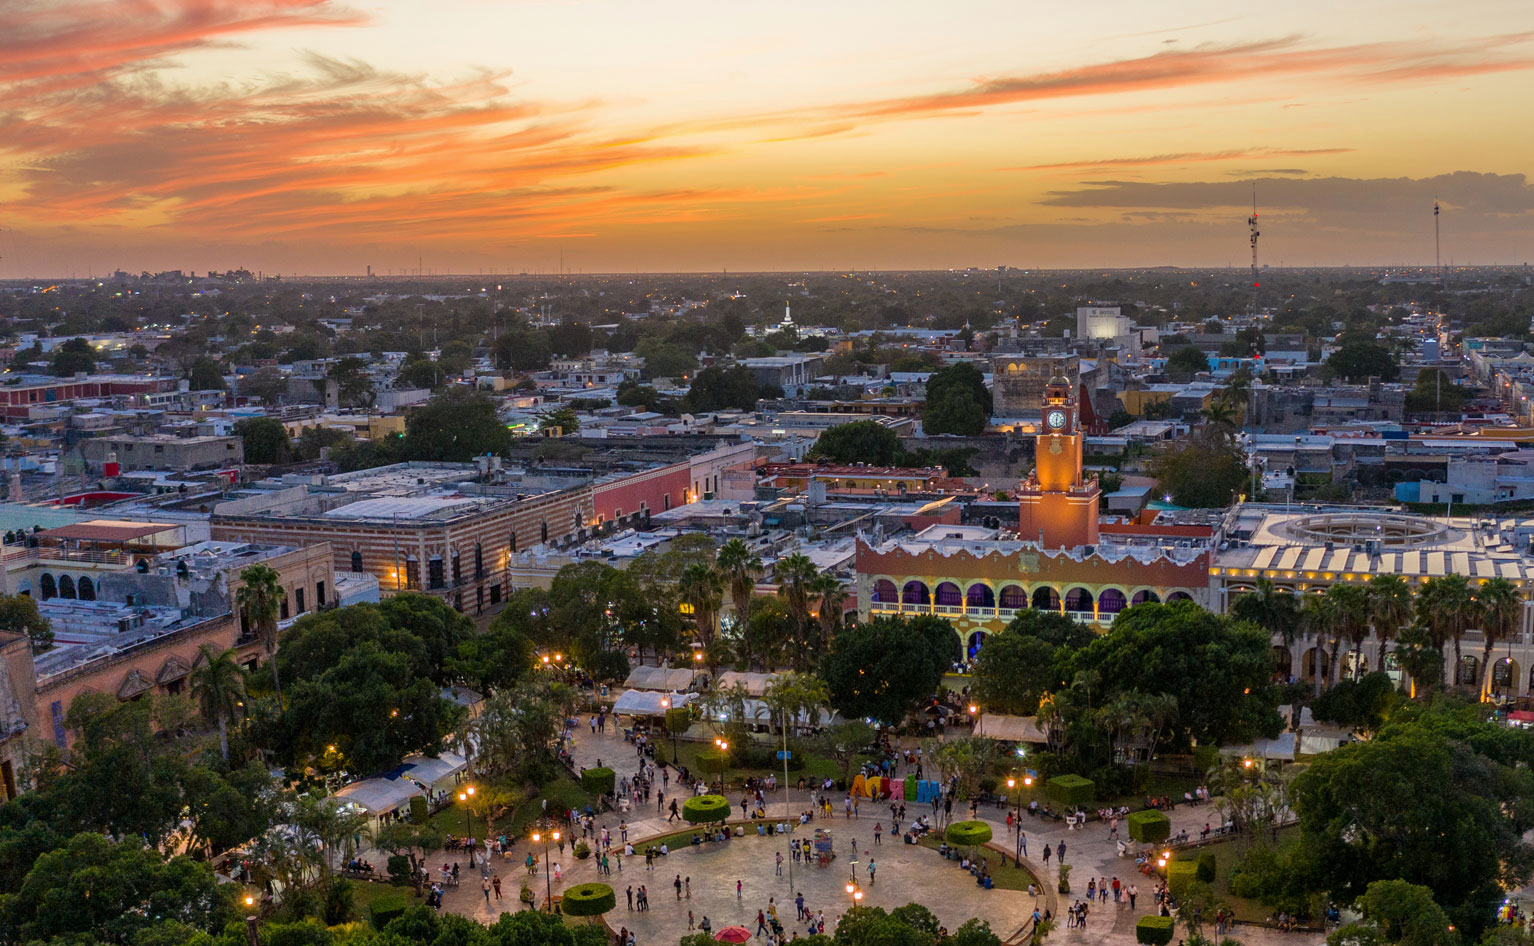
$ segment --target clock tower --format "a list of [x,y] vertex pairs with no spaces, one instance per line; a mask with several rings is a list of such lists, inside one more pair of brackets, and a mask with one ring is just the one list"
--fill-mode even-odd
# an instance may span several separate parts
[[1083,476],[1083,444],[1076,398],[1069,381],[1057,374],[1046,384],[1041,413],[1041,425],[1035,444],[1036,465],[1034,473],[1020,485],[1020,537],[1029,541],[1038,540],[1045,549],[1068,548],[1096,544],[1098,537],[1099,488],[1096,479],[1086,480]]

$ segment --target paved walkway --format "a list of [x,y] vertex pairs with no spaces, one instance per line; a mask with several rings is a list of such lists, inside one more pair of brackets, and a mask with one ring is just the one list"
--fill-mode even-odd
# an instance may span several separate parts
[[[594,857],[583,861],[553,852],[552,860],[563,865],[563,881],[551,883],[556,896],[564,887],[597,879],[610,884],[618,894],[618,908],[606,917],[611,925],[636,929],[640,946],[670,946],[687,933],[687,910],[699,919],[707,913],[715,931],[737,923],[755,931],[755,915],[774,897],[784,928],[805,930],[804,924],[794,925],[795,910],[786,875],[776,877],[774,853],[784,848],[781,840],[751,836],[724,844],[677,850],[647,871],[642,856],[624,860],[622,872],[599,878]],[[848,904],[845,846],[855,837],[859,845],[859,884],[865,891],[864,903],[889,908],[915,901],[930,908],[951,931],[972,915],[988,920],[997,934],[1008,939],[1026,923],[1036,900],[1024,891],[980,890],[968,876],[929,849],[889,842],[872,846],[872,825],[879,820],[888,830],[887,807],[863,805],[862,819],[845,820],[837,803],[835,818],[815,823],[833,829],[839,856],[831,868],[795,867],[794,885],[812,909],[825,911],[827,933]],[[1137,906],[1094,903],[1084,930],[1059,927],[1050,942],[1133,944],[1135,920],[1152,912],[1155,880],[1137,873],[1132,859],[1120,859],[1106,827],[1094,822],[1079,830],[1068,830],[1062,822],[1044,822],[1024,816],[1029,856],[1023,862],[1053,889],[1057,858],[1046,869],[1038,858],[1043,844],[1066,844],[1066,862],[1072,866],[1072,895],[1057,897],[1064,905],[1084,895],[1089,877],[1138,884]],[[479,884],[479,871],[465,872],[463,886],[447,891],[443,908],[486,922],[522,907],[516,897],[525,878],[542,903],[545,877],[528,878],[523,863],[529,848],[521,841],[492,867],[502,879],[502,900],[486,902]],[[581,729],[571,750],[578,767],[595,767],[599,760],[623,777],[634,773],[638,761],[634,747],[615,734],[597,735]],[[626,820],[630,839],[637,840],[683,829],[680,821],[669,825],[651,804],[624,816],[612,812],[597,822],[610,830],[617,848],[619,820]],[[1242,925],[1230,933],[1249,946],[1311,946],[1325,941],[1321,934],[1286,934]],[[1180,807],[1169,813],[1175,833],[1184,829],[1195,835],[1215,814],[1211,807]],[[1004,808],[986,807],[978,815],[992,824],[997,845],[1010,841]],[[628,912],[624,890],[642,884],[649,888],[650,912]],[[691,899],[677,900],[673,885],[676,874],[691,879]],[[808,795],[789,791],[788,810],[795,813],[808,806]],[[785,817],[781,790],[767,805],[770,820]],[[878,867],[874,884],[869,885],[865,867],[871,855]],[[927,810],[908,803],[908,820]],[[735,896],[735,881],[742,882],[740,899]]]

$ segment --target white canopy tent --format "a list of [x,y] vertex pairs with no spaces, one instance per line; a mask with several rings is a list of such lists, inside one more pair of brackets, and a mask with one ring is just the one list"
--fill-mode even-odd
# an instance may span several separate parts
[[1036,716],[1020,716],[986,713],[978,717],[974,729],[974,736],[983,736],[1001,741],[1018,742],[1039,745],[1047,744],[1047,737],[1038,725]]
[[678,691],[687,689],[693,682],[696,671],[691,668],[674,668],[641,666],[633,669],[625,681],[624,686],[629,689]]
[[743,685],[750,696],[760,698],[778,677],[776,673],[767,673],[726,671],[719,676],[716,687],[721,689],[732,687],[738,684]]
[[438,758],[432,758],[421,755],[414,755],[406,758],[404,762],[407,767],[403,777],[425,786],[429,789],[438,790],[455,781],[457,776],[467,768],[467,762],[463,757],[451,752],[442,752]]
[[376,816],[388,813],[407,803],[412,796],[424,794],[419,787],[407,779],[368,778],[351,784],[335,793],[335,798],[343,802],[353,804]]
[[[618,697],[613,706],[613,713],[621,715],[657,717],[665,715],[667,709],[687,705],[695,695],[675,692],[665,693],[647,690],[630,689],[625,691]],[[663,706],[663,701],[670,704]]]

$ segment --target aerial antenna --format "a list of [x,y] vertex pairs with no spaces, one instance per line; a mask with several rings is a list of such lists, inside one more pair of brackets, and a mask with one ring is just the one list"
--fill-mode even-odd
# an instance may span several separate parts
[[1439,224],[1440,208],[1439,201],[1435,198],[1433,210],[1435,237],[1435,268],[1437,272],[1440,291],[1444,288],[1445,282],[1441,259],[1440,229]]
[[1258,217],[1255,188],[1255,181],[1252,185],[1252,212],[1248,220],[1250,234],[1252,287],[1248,314],[1255,319],[1257,315],[1257,295],[1259,286],[1258,271],[1258,242],[1260,234],[1258,227]]

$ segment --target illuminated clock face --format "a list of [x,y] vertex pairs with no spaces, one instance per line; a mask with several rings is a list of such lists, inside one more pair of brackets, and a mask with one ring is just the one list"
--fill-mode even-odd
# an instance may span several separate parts
[[1047,413],[1045,420],[1049,428],[1056,430],[1063,428],[1066,422],[1066,415],[1064,411],[1058,410],[1052,410]]

